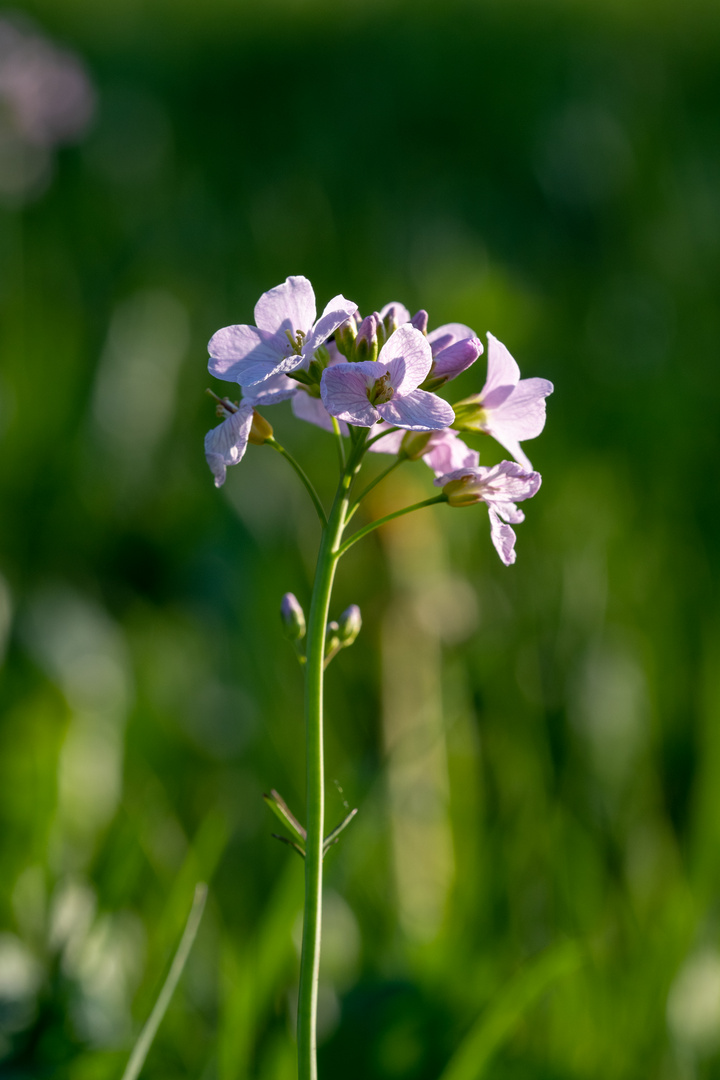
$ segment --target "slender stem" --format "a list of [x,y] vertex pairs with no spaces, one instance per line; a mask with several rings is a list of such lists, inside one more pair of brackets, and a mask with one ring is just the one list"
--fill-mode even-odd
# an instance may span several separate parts
[[341,545],[338,552],[338,558],[345,554],[355,543],[382,525],[394,519],[419,509],[436,504],[447,501],[447,497],[444,493],[437,496],[414,504],[389,514],[365,526],[356,532]]
[[368,493],[395,469],[408,458],[402,457],[397,457],[390,465],[376,476],[364,489],[361,493],[353,502],[348,515],[348,521],[351,519],[359,505]]
[[341,472],[344,471],[346,464],[345,451],[343,439],[340,429],[338,420],[332,415],[332,423],[337,442],[339,463]]
[[305,682],[307,800],[306,811],[305,903],[298,1008],[298,1080],[317,1080],[316,1049],[316,1021],[322,914],[322,876],[324,841],[324,789],[323,700],[325,637],[333,582],[341,541],[347,518],[351,488],[365,452],[365,438],[357,438],[354,443],[322,535],[308,623]]
[[273,436],[265,441],[286,458],[299,477],[306,488],[312,500],[321,522],[323,526],[327,525],[327,516],[313,484],[301,466],[290,453],[275,440]]

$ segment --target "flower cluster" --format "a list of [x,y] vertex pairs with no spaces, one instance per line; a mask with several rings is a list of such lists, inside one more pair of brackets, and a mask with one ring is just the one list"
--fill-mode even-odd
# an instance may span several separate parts
[[[541,483],[520,443],[541,434],[545,421],[545,399],[553,390],[552,383],[540,378],[521,379],[519,367],[503,344],[488,333],[487,377],[480,392],[452,405],[436,392],[473,364],[483,352],[483,345],[470,327],[453,322],[428,331],[428,314],[422,310],[414,315],[396,301],[362,319],[355,303],[338,294],[329,302],[318,319],[313,285],[303,276],[293,276],[262,295],[255,308],[255,325],[234,325],[219,330],[209,341],[209,371],[217,378],[240,385],[240,402],[217,398],[224,423],[207,434],[204,449],[217,486],[225,481],[226,467],[242,460],[248,442],[271,441],[272,429],[256,410],[291,398],[293,411],[302,419],[355,441],[364,428],[369,450],[394,455],[397,461],[421,459],[431,468],[448,504],[455,507],[483,501],[488,507],[493,543],[506,566],[515,561],[513,525],[524,519],[515,503],[533,496]],[[459,431],[488,433],[515,459],[490,468],[479,466],[479,453],[462,442]]]

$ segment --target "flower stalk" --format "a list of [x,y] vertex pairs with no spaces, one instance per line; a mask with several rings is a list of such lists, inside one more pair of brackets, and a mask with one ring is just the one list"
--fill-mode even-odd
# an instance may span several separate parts
[[316,1049],[316,1020],[322,920],[322,878],[324,847],[324,770],[323,705],[326,631],[333,583],[349,509],[351,489],[365,453],[365,438],[361,437],[354,445],[341,478],[320,545],[308,625],[305,677],[306,775],[307,798],[306,813],[305,899],[298,1009],[298,1050],[299,1080],[317,1080]]

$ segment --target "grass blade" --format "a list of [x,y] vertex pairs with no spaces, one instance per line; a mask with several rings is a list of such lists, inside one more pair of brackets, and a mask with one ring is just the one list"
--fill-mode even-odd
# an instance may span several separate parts
[[207,896],[207,885],[199,882],[196,886],[192,905],[183,934],[166,979],[150,1016],[142,1030],[133,1050],[121,1080],[137,1080],[160,1024],[166,1011],[183,970],[197,933],[204,909]]
[[526,1011],[555,980],[576,970],[581,964],[581,950],[575,942],[563,942],[547,949],[518,972],[498,994],[473,1026],[460,1044],[441,1075],[440,1080],[481,1080],[492,1056],[509,1036]]

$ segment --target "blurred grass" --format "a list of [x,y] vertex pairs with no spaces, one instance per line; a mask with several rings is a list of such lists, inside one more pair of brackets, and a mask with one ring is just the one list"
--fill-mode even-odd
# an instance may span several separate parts
[[[411,1080],[441,1077],[470,1031],[494,1080],[704,1079],[720,1076],[718,545],[717,457],[720,42],[717,5],[468,3],[406,5],[86,3],[24,3],[51,35],[82,54],[100,93],[97,121],[83,144],[60,151],[51,187],[24,208],[0,207],[0,654],[5,657],[0,684],[0,1071],[9,1078],[117,1078],[180,934],[195,880],[213,878],[203,928],[144,1071],[145,1077],[292,1078],[292,1020],[301,865],[269,837],[274,827],[261,793],[274,786],[303,817],[302,675],[279,633],[279,598],[290,589],[307,605],[318,533],[313,511],[284,462],[254,447],[217,493],[200,450],[214,415],[206,397],[205,341],[218,326],[248,320],[259,293],[295,272],[311,277],[321,303],[340,290],[368,311],[393,298],[430,311],[431,325],[457,319],[505,340],[526,374],[555,380],[546,433],[527,448],[545,480],[519,531],[516,567],[498,565],[483,512],[429,511],[354,548],[339,572],[334,614],[356,601],[363,608],[363,634],[328,670],[328,819],[359,805],[360,815],[328,857],[328,927],[322,1003],[321,1074]],[[270,419],[328,496],[335,480],[333,442],[277,406]],[[430,475],[422,464],[404,466],[374,506],[430,491]],[[544,957],[562,957],[569,939],[588,956],[540,995]],[[452,389],[458,398],[482,385],[482,362]],[[485,463],[501,451],[478,439]]]

